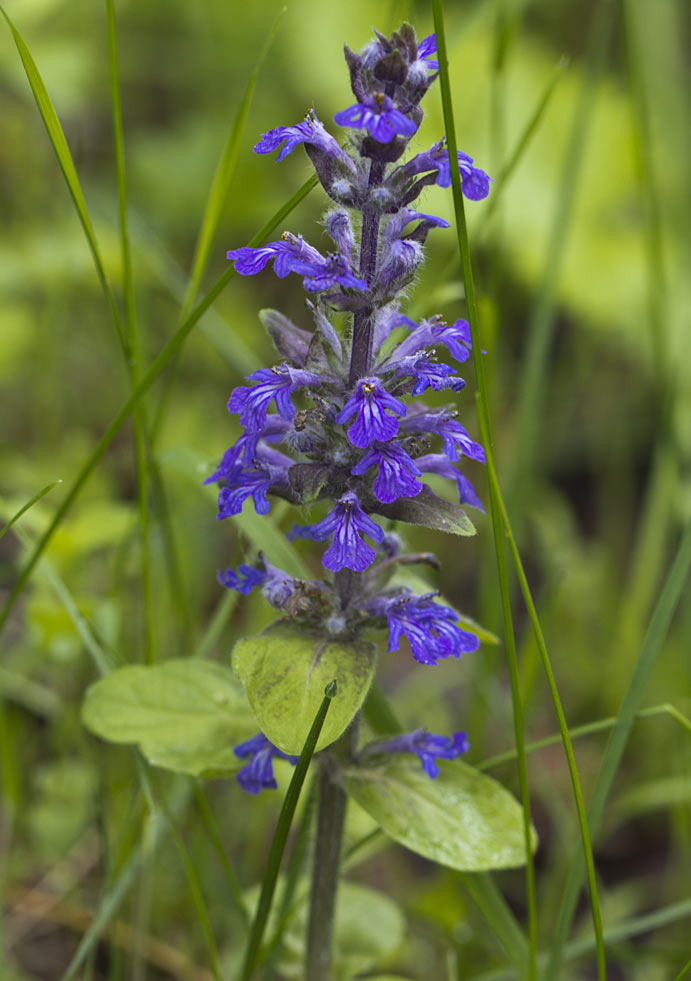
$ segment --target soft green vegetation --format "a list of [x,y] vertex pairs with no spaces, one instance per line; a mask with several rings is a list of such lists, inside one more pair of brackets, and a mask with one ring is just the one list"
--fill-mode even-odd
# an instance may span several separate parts
[[[321,729],[323,744],[337,737],[369,688],[374,652],[354,650],[352,679],[328,701],[329,651],[314,673],[311,637],[280,627],[246,649],[272,618],[258,595],[239,599],[216,585],[216,569],[250,560],[257,550],[293,575],[317,574],[319,549],[283,537],[295,518],[283,502],[218,524],[212,489],[201,485],[237,432],[224,407],[233,386],[273,357],[256,310],[275,306],[300,323],[306,315],[290,280],[235,277],[224,251],[292,229],[320,245],[321,196],[299,151],[281,165],[250,151],[259,134],[315,108],[324,122],[349,102],[340,47],[365,45],[372,24],[389,33],[405,16],[424,37],[443,6],[450,70],[445,110],[453,109],[457,143],[496,179],[489,200],[467,211],[469,228],[436,233],[409,315],[468,316],[486,352],[458,403],[465,426],[495,448],[485,476],[477,464],[471,475],[487,506],[473,537],[452,511],[407,531],[409,547],[440,556],[440,589],[484,640],[478,653],[425,670],[404,652],[380,655],[379,687],[365,705],[363,726],[375,733],[425,726],[436,732],[469,731],[469,761],[431,783],[410,760],[377,761],[350,772],[344,887],[335,925],[335,979],[474,979],[591,977],[606,955],[608,977],[662,981],[688,972],[691,793],[690,412],[691,139],[684,102],[690,67],[681,43],[690,13],[681,1],[470,0],[466,3],[364,2],[224,3],[13,0],[0,24],[0,115],[3,119],[0,356],[3,395],[0,498],[0,760],[1,978],[232,979],[252,960],[264,978],[300,977],[315,789],[305,768],[276,763],[279,791],[249,798],[236,786],[231,748],[256,730],[236,674],[274,741],[307,763]],[[271,675],[285,662],[304,664],[304,681],[289,708],[272,703]],[[422,149],[445,131],[440,90],[433,89],[419,140]],[[437,827],[441,842],[427,863],[390,838],[417,850],[415,820]],[[455,221],[453,195],[433,187],[421,199],[425,209]],[[540,841],[531,866],[520,866],[535,828]],[[488,854],[499,826],[508,829],[502,855]]]

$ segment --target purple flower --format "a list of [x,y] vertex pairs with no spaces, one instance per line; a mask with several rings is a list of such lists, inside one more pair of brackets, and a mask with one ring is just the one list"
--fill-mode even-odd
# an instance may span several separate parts
[[273,745],[263,734],[259,734],[233,748],[234,753],[241,759],[251,759],[236,775],[238,782],[243,790],[252,794],[257,794],[263,789],[276,789],[277,785],[273,772],[273,757],[287,760],[293,765],[297,764],[299,757],[286,754]]
[[321,376],[302,369],[293,368],[285,364],[268,369],[260,369],[246,378],[259,382],[254,387],[240,386],[233,391],[228,402],[228,412],[238,413],[241,424],[250,432],[261,431],[266,424],[268,407],[273,399],[280,416],[285,420],[291,420],[295,413],[295,409],[289,397],[296,388],[322,384]]
[[450,737],[430,733],[421,728],[409,733],[404,734],[388,740],[369,745],[365,750],[366,754],[414,753],[419,757],[424,771],[432,780],[439,775],[439,768],[436,762],[436,758],[451,760],[468,751],[469,743],[465,732],[456,732]]
[[283,419],[279,416],[274,415],[266,418],[266,422],[262,430],[253,430],[242,434],[233,446],[226,450],[219,466],[203,483],[205,485],[225,480],[231,482],[243,467],[249,467],[254,463],[257,452],[257,446],[260,439],[272,441],[280,440],[285,434],[288,427],[288,421]]
[[422,472],[433,473],[456,481],[459,497],[459,503],[474,507],[484,513],[484,508],[472,485],[468,479],[456,469],[446,456],[439,454],[430,454],[417,458],[416,463]]
[[295,592],[295,580],[286,573],[267,562],[261,552],[260,559],[264,566],[263,570],[244,564],[239,565],[237,573],[230,568],[219,572],[217,577],[220,584],[247,596],[255,587],[262,587],[265,597],[272,606],[282,609]]
[[[449,153],[444,141],[440,141],[429,150],[415,156],[402,168],[404,175],[411,176],[420,173],[437,170],[438,174],[435,183],[442,187],[449,187],[451,183]],[[474,201],[483,199],[488,196],[490,188],[490,179],[486,173],[480,169],[473,166],[473,159],[463,152],[458,151],[458,164],[462,179],[462,191],[465,197]]]
[[291,126],[283,126],[272,129],[265,133],[254,147],[254,152],[260,154],[269,154],[283,145],[276,160],[281,161],[295,149],[299,144],[307,144],[315,147],[334,159],[344,162],[351,170],[355,169],[351,160],[344,152],[336,141],[325,129],[313,110],[309,110],[305,118],[301,123]]
[[333,541],[322,557],[322,565],[334,573],[345,567],[359,573],[372,564],[376,556],[374,549],[367,545],[359,536],[366,535],[380,544],[384,537],[384,531],[363,512],[355,491],[347,491],[340,499],[335,508],[319,523],[299,530],[296,535],[322,541],[333,535]]
[[374,495],[381,503],[390,503],[402,497],[416,497],[421,491],[423,485],[415,478],[423,475],[407,453],[399,446],[392,442],[390,443],[375,443],[350,472],[354,475],[361,475],[374,465],[379,465],[379,471],[373,486]]
[[459,319],[452,325],[447,325],[439,316],[428,320],[424,320],[418,325],[407,318],[401,318],[400,323],[413,327],[412,333],[397,347],[395,354],[396,358],[406,357],[435,344],[440,343],[444,345],[455,360],[461,363],[468,359],[472,347],[469,326],[466,320]]
[[336,421],[341,424],[345,423],[352,415],[357,413],[355,421],[347,430],[348,440],[358,448],[366,448],[374,441],[386,442],[398,432],[399,422],[386,413],[387,409],[399,416],[405,416],[406,408],[403,402],[386,392],[377,376],[358,380],[355,392],[350,398],[336,417]]
[[376,92],[364,100],[336,114],[333,118],[337,124],[346,127],[362,129],[367,129],[370,135],[379,143],[389,143],[398,134],[405,136],[412,136],[417,130],[417,124],[395,108],[392,99],[383,93]]
[[229,516],[234,516],[241,513],[245,501],[251,496],[257,514],[268,514],[270,510],[270,505],[266,496],[266,492],[275,481],[274,475],[270,470],[263,467],[256,467],[249,470],[243,471],[235,478],[233,486],[224,487],[219,491],[217,518],[220,520]]
[[445,453],[451,461],[457,462],[459,451],[470,458],[480,462],[485,462],[484,450],[480,444],[472,440],[463,426],[454,417],[454,413],[445,410],[434,412],[421,412],[409,415],[402,424],[407,432],[426,433],[432,433],[441,436]]
[[424,38],[418,45],[417,53],[420,60],[424,61],[427,67],[438,71],[439,67],[439,62],[429,57],[436,53],[437,48],[436,41],[436,35],[433,33]]
[[265,572],[245,564],[240,564],[236,572],[229,568],[224,571],[219,570],[217,577],[219,584],[229,589],[235,590],[243,595],[249,595],[254,588],[263,584],[266,574]]
[[435,665],[438,660],[452,656],[458,658],[461,653],[473,651],[479,647],[479,641],[476,635],[463,630],[457,624],[458,616],[453,609],[434,602],[434,593],[417,596],[407,593],[392,598],[380,597],[369,602],[367,609],[375,615],[387,617],[389,632],[389,651],[399,650],[400,639],[403,634],[408,638],[414,658],[420,663]]
[[303,240],[302,236],[295,236],[288,232],[284,232],[280,240],[259,248],[243,247],[227,252],[227,258],[235,263],[235,271],[241,275],[254,275],[263,270],[267,263],[273,260],[273,270],[279,278],[284,278],[291,272],[306,274],[302,270],[305,264],[312,265],[325,262],[323,255]]
[[430,386],[436,391],[450,388],[454,391],[460,391],[465,385],[464,380],[453,375],[454,369],[447,365],[431,360],[424,354],[416,354],[390,363],[387,367],[392,368],[397,376],[411,376],[416,380],[412,392],[414,396],[421,394]]
[[392,241],[401,235],[404,228],[412,221],[419,220],[433,226],[444,228],[450,227],[449,222],[443,219],[433,215],[418,212],[412,209],[406,208],[401,208],[397,213],[390,218],[387,224],[384,235],[386,240]]
[[299,271],[304,275],[303,285],[308,292],[321,292],[337,285],[352,289],[363,290],[367,289],[367,282],[354,274],[343,257],[333,252],[319,263],[315,263],[310,266],[304,263]]

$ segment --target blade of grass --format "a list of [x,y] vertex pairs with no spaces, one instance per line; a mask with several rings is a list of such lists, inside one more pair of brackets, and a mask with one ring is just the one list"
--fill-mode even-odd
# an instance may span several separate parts
[[[105,0],[114,148],[118,193],[122,277],[125,306],[125,328],[129,357],[125,358],[131,389],[135,388],[140,377],[140,349],[135,306],[133,273],[127,215],[127,191],[122,114],[119,79],[115,16],[113,0]],[[133,411],[139,528],[142,595],[144,615],[145,658],[148,664],[155,662],[155,639],[149,532],[149,454],[147,450],[147,422],[143,403],[137,403]]]
[[[494,487],[494,494],[524,600],[533,631],[557,718],[577,811],[583,854],[586,866],[598,966],[598,975],[601,980],[606,978],[606,969],[602,922],[590,830],[579,776],[571,739],[556,682],[541,627],[498,483],[493,459],[488,453],[487,464],[490,487]],[[485,417],[480,413],[480,424],[484,442],[489,438]]]
[[332,681],[325,689],[324,697],[303,747],[281,809],[270,851],[256,911],[247,945],[243,969],[241,975],[242,981],[249,981],[255,967],[261,943],[271,907],[273,896],[288,835],[303,783],[332,699],[336,693],[336,682]]
[[283,935],[292,912],[298,886],[306,861],[309,849],[310,837],[316,806],[316,786],[312,784],[287,865],[284,881],[284,885],[277,911],[277,926],[268,945],[264,981],[274,981],[281,955]]
[[[202,316],[235,275],[234,267],[230,267],[220,276],[154,360],[137,385],[115,416],[80,471],[57,510],[49,526],[39,540],[8,596],[0,615],[0,631],[2,631],[17,600],[33,571],[38,560],[96,466],[140,399],[148,390],[184,343],[187,337]],[[251,247],[259,245],[310,191],[316,186],[317,180],[315,175],[309,179],[248,243]]]
[[119,340],[126,359],[129,355],[127,340],[120,315],[110,283],[107,276],[79,180],[63,130],[56,112],[39,71],[23,39],[8,16],[1,6],[0,11],[4,17],[11,31],[38,109],[74,203],[91,251],[98,277],[105,295]]
[[[663,715],[667,715],[674,719],[691,734],[691,721],[674,706],[667,703],[637,711],[635,719],[643,719]],[[594,734],[612,729],[617,721],[617,717],[609,717],[569,729],[572,739]],[[475,764],[478,770],[483,771],[515,759],[516,755],[516,750],[510,750],[503,753],[490,757]],[[526,753],[532,753],[559,743],[562,737],[558,733],[526,744]]]
[[517,922],[512,912],[489,873],[463,874],[461,880],[480,910],[487,923],[492,929],[512,962],[523,977],[528,976],[529,966],[529,948],[527,939]]
[[[589,810],[589,821],[593,836],[597,834],[603,817],[605,804],[615,777],[652,669],[667,632],[691,566],[691,522],[689,522],[681,539],[679,547],[654,611],[630,682],[621,704],[614,727],[606,748],[592,795]],[[572,863],[563,893],[554,934],[554,941],[547,977],[548,981],[554,981],[558,978],[565,943],[569,934],[583,875],[580,857],[576,856]]]
[[211,969],[216,981],[221,981],[222,977],[219,955],[204,898],[199,875],[178,828],[169,804],[167,802],[157,777],[137,751],[134,755],[139,779],[143,786],[149,784],[155,789],[157,802],[165,818],[166,823],[187,879],[188,888],[205,941]]
[[[542,121],[558,83],[562,77],[568,61],[564,58],[560,63],[518,139],[506,163],[495,180],[489,198],[485,199],[485,210],[481,213],[477,226],[477,236],[480,241],[485,237],[497,206],[497,199],[502,196],[510,180],[527,150],[533,137]],[[416,318],[418,309],[423,314],[429,309],[430,295],[434,295],[441,284],[446,282],[457,266],[457,258],[453,253],[447,262],[441,266],[437,275],[426,281],[428,286],[423,299],[413,299],[409,316]]]
[[547,246],[545,265],[528,331],[528,340],[520,384],[512,478],[510,485],[512,492],[521,494],[535,463],[535,449],[540,443],[538,432],[543,405],[546,379],[548,375],[546,364],[555,323],[555,311],[560,270],[565,251],[587,134],[593,116],[592,109],[597,81],[603,69],[614,20],[615,3],[602,2],[596,4],[589,32],[585,73],[566,149],[562,182]]
[[[524,724],[514,630],[512,618],[504,542],[496,497],[497,487],[490,482],[490,508],[501,598],[503,622],[511,686],[515,737],[526,855],[526,896],[528,911],[528,930],[529,942],[528,977],[534,979],[536,974],[537,920],[534,865],[532,853],[530,804],[525,747]],[[455,164],[450,167],[453,198],[462,268],[466,294],[481,417],[485,430],[483,434],[488,466],[493,465],[493,456],[490,434],[488,401],[481,355],[481,347],[469,246],[461,188],[459,167]],[[440,74],[440,82],[447,143],[450,161],[457,161],[457,150],[444,27],[442,0],[432,0]]]
[[553,74],[528,121],[518,139],[510,156],[497,175],[492,192],[487,200],[487,205],[482,214],[478,237],[481,238],[485,235],[507,186],[524,155],[547,110],[558,84],[561,80],[565,69],[569,63],[569,59],[565,57],[560,60]]
[[0,539],[24,513],[28,510],[55,487],[62,482],[62,479],[58,479],[45,487],[20,508],[9,520],[0,531]]
[[194,785],[194,795],[197,807],[208,835],[225,874],[227,884],[235,907],[246,924],[250,921],[244,897],[239,881],[226,853],[217,823],[200,782],[196,781]]
[[[101,899],[97,913],[82,938],[67,968],[61,977],[61,981],[71,981],[76,975],[121,906],[134,883],[138,874],[142,859],[141,849],[137,849],[127,860],[123,868],[116,876],[112,886]],[[188,782],[180,785],[172,802],[169,807],[171,813],[176,816],[187,804],[190,794]],[[165,816],[154,807],[151,834],[154,845],[156,845],[167,826]]]
[[[604,938],[607,945],[617,944],[645,933],[677,922],[691,916],[691,900],[687,899],[667,906],[653,912],[628,919],[608,928],[605,932]],[[572,960],[591,953],[594,945],[592,938],[585,937],[572,941],[566,946],[565,959]],[[513,981],[515,975],[500,969],[477,975],[471,981]],[[546,960],[548,954],[542,951],[538,957],[541,967]],[[687,966],[679,977],[683,977]]]
[[[288,8],[282,8],[277,15],[265,40],[247,84],[242,101],[235,115],[211,184],[195,247],[192,269],[182,300],[179,320],[183,321],[189,313],[200,286],[213,240],[219,225],[236,168],[246,122],[260,69],[275,37],[279,24]],[[179,358],[179,354],[173,362],[162,392],[152,428],[152,443],[156,441],[176,381]]]
[[675,978],[674,981],[681,981],[691,973],[691,958]]
[[213,241],[219,226],[237,164],[245,127],[259,72],[277,33],[280,22],[287,10],[285,7],[280,10],[271,27],[260,51],[249,79],[242,99],[233,119],[230,130],[211,184],[195,248],[192,269],[182,303],[181,319],[185,318],[189,312],[199,289]]
[[192,656],[203,659],[210,653],[218,642],[223,630],[231,616],[238,602],[239,593],[227,589],[221,597],[202,637]]

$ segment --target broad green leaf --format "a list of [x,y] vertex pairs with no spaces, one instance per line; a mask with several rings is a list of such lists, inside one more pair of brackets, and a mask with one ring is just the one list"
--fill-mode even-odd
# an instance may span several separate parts
[[413,851],[438,863],[462,871],[481,871],[522,866],[525,862],[522,812],[519,803],[500,784],[458,760],[440,763],[441,772],[437,778],[429,779],[415,759],[389,758],[374,766],[349,768],[346,772],[346,785],[349,793],[378,823],[389,836]]
[[82,721],[91,731],[105,740],[117,743],[138,743],[144,756],[154,765],[192,776],[213,776],[233,773],[244,764],[233,754],[233,747],[255,733],[257,728],[240,686],[229,669],[217,664],[191,659],[181,659],[154,666],[129,666],[115,670],[92,685],[87,691],[82,709]]
[[[364,886],[344,880],[339,885],[335,917],[332,962],[330,981],[345,981],[373,968],[385,958],[390,957],[403,944],[405,927],[404,917],[398,906],[384,894]],[[309,888],[304,881],[298,888],[295,901],[282,935],[281,953],[277,966],[281,974],[289,978],[303,978],[305,943]],[[249,907],[256,905],[259,889],[255,887],[248,892],[247,901]],[[271,936],[277,927],[276,907],[269,919],[268,931]]]
[[361,706],[373,680],[376,663],[375,647],[368,643],[328,642],[301,627],[281,624],[270,628],[262,634],[239,641],[233,650],[233,668],[243,684],[260,728],[273,743],[286,753],[299,754],[324,696],[325,685],[335,679],[338,687],[317,746],[317,752],[336,740],[350,723]]
[[373,500],[369,509],[390,519],[423,526],[449,534],[471,536],[476,534],[476,530],[471,520],[460,507],[436,495],[427,485],[423,485],[422,491],[416,498],[403,498],[391,504],[382,504]]

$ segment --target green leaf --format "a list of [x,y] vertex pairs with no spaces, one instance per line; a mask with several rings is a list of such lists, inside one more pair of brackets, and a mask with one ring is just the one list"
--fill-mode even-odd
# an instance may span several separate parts
[[[335,981],[344,981],[372,968],[396,952],[403,942],[405,933],[405,922],[402,912],[394,902],[382,893],[350,881],[342,881],[339,885],[334,927],[334,939],[331,971],[329,976]],[[309,889],[304,881],[298,889],[296,899],[283,932],[281,954],[277,967],[281,974],[288,978],[304,978],[304,958]],[[257,902],[258,886],[247,894],[247,903],[250,908]],[[269,919],[269,933],[273,934],[278,925],[276,910]]]
[[[369,813],[389,836],[413,851],[438,863],[462,871],[480,871],[521,866],[526,863],[522,814],[519,803],[500,784],[458,760],[440,763],[441,772],[437,778],[429,779],[416,759],[390,758],[374,766],[349,768],[346,772],[346,784],[348,791],[361,807]],[[538,843],[533,831],[533,848]]]
[[241,688],[229,669],[217,664],[191,659],[179,659],[155,666],[128,666],[114,671],[89,687],[82,708],[82,722],[95,734],[106,740],[117,743],[138,743],[142,752],[151,764],[192,776],[215,776],[236,772],[244,764],[233,754],[233,747],[255,733],[257,727],[248,707]]
[[368,509],[391,519],[423,526],[449,534],[471,536],[476,534],[476,530],[471,520],[460,507],[436,495],[427,485],[423,485],[423,490],[417,497],[400,499],[392,504],[371,503]]
[[296,625],[278,624],[262,634],[239,641],[233,650],[233,668],[243,684],[260,728],[273,743],[286,753],[299,754],[323,698],[325,685],[335,679],[339,687],[315,750],[323,749],[339,737],[361,707],[373,679],[376,665],[376,650],[371,643],[330,642]]

